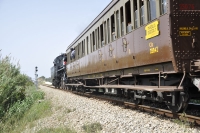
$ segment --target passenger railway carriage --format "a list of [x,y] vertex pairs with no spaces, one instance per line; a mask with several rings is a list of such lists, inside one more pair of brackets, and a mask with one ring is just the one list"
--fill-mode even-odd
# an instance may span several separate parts
[[[200,24],[200,0],[113,0],[68,47],[66,51],[67,57],[67,75],[68,77],[66,87],[69,89],[81,91],[96,91],[114,95],[122,96],[130,98],[137,104],[141,103],[145,100],[155,101],[165,103],[172,111],[176,112],[183,111],[187,105],[189,99],[200,99],[199,89],[200,85],[200,73],[198,73],[200,69],[200,32],[199,28]],[[75,58],[71,58],[71,48],[75,48]]]

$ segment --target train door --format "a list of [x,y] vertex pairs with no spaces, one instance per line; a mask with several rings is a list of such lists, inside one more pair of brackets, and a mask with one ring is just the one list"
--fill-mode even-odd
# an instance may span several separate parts
[[178,0],[174,1],[171,1],[170,5],[171,7],[171,31],[172,37],[173,49],[176,67],[176,70],[180,72],[186,71],[187,72],[192,72],[199,71],[199,66],[195,66],[196,62],[199,62],[200,58],[200,18],[199,20],[200,12],[200,1],[198,0]]

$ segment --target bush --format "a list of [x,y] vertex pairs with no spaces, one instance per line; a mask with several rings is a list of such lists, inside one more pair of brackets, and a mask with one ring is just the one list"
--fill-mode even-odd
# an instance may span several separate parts
[[29,77],[25,75],[20,73],[20,66],[18,62],[17,65],[15,65],[11,63],[11,59],[8,55],[4,58],[2,58],[0,54],[0,132],[4,133],[8,132],[12,133],[13,132],[20,132],[24,130],[26,124],[31,121],[38,119],[47,115],[51,112],[50,107],[50,102],[38,102],[38,100],[44,99],[44,93],[37,90],[34,88],[33,83]]
[[[26,89],[26,96],[24,100],[15,102],[4,115],[0,123],[0,132],[4,133],[9,132],[20,132],[24,130],[24,128],[27,124],[28,123],[38,119],[46,116],[50,114],[51,112],[51,106],[50,102],[43,100],[42,99],[44,99],[44,92],[42,92],[38,90],[35,89],[35,86],[33,86]],[[42,102],[40,101],[42,100]]]
[[20,73],[20,66],[18,62],[17,65],[12,64],[11,62],[11,58],[8,56],[7,56],[4,58],[3,59],[0,55],[0,119],[2,119],[2,118],[12,105],[16,104],[15,106],[19,105],[21,101],[23,101],[25,98],[25,91],[27,87],[28,86],[33,85],[33,84],[29,77],[25,75]]
[[27,95],[25,99],[22,101],[17,101],[14,105],[13,103],[13,107],[12,105],[7,112],[6,117],[9,118],[12,116],[15,116],[16,118],[20,118],[24,113],[26,111],[32,106],[34,102],[40,99],[43,99],[44,97],[44,92],[37,91],[31,91],[35,88],[34,87],[30,88],[32,87],[29,88],[30,92],[32,92],[31,95]]

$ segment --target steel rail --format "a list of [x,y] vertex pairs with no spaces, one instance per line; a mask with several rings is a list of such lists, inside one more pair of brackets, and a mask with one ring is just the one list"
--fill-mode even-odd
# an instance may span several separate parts
[[[77,94],[83,96],[91,98],[95,98],[101,100],[108,101],[114,103],[118,103],[116,104],[122,105],[128,108],[136,109],[140,109],[139,110],[151,113],[153,113],[170,118],[177,119],[179,119],[183,121],[188,121],[186,122],[192,123],[196,125],[200,126],[200,117],[189,115],[182,113],[174,113],[168,110],[156,108],[144,105],[139,105],[129,102],[125,102],[121,100],[117,100],[110,98],[100,96],[102,95],[97,95],[90,93],[86,93],[74,91],[62,89],[59,90],[61,90],[73,93],[73,94]],[[52,88],[54,88],[53,86],[49,85],[44,85],[44,86]]]

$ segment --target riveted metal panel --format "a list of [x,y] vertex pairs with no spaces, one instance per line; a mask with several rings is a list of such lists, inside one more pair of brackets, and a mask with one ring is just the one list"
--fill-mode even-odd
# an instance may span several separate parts
[[171,32],[173,47],[174,56],[175,60],[176,68],[178,72],[182,72],[184,71],[189,72],[193,72],[197,71],[193,67],[194,64],[196,60],[200,59],[200,8],[200,1],[198,0],[173,0],[170,5],[171,11]]

